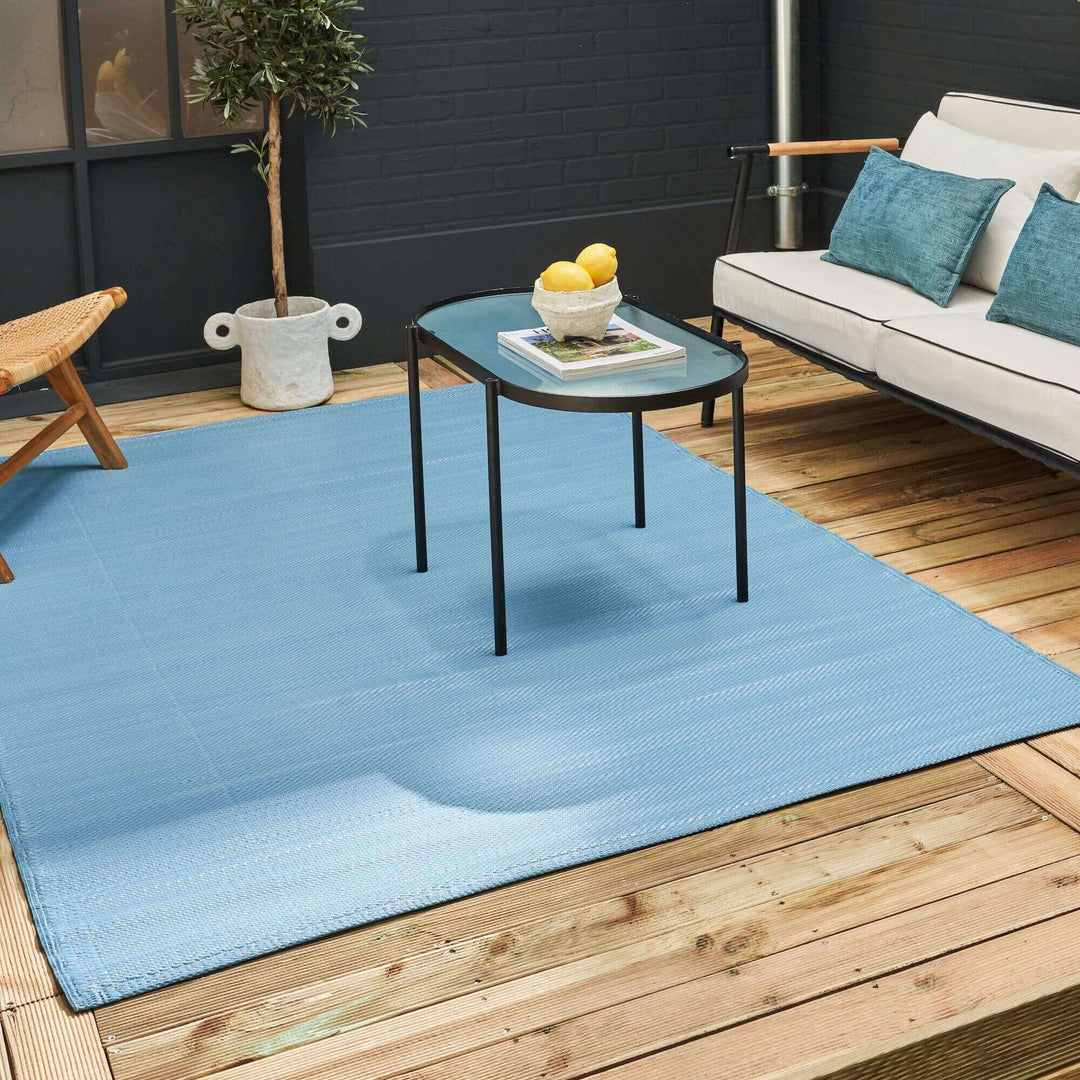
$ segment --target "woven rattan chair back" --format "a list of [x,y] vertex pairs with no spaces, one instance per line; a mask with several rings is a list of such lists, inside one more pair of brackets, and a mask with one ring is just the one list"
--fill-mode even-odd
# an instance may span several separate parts
[[[0,487],[74,425],[78,426],[104,468],[123,469],[127,463],[89,396],[71,360],[73,353],[87,341],[113,310],[123,305],[127,298],[124,289],[112,288],[84,296],[31,315],[0,325],[0,394],[41,375],[47,377],[66,409],[21,448],[0,464]],[[0,554],[0,584],[13,581],[13,573]]]

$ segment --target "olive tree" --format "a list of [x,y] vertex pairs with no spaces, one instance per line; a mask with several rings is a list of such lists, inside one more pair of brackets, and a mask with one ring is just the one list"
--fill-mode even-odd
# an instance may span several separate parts
[[226,121],[239,119],[247,110],[267,104],[267,129],[260,140],[235,145],[234,152],[254,152],[258,158],[257,171],[266,183],[270,216],[273,283],[277,317],[288,315],[280,184],[282,152],[281,125],[283,104],[291,115],[295,107],[320,119],[333,134],[339,121],[354,125],[365,123],[356,97],[358,76],[373,70],[364,59],[365,38],[351,30],[350,14],[364,10],[350,0],[178,0],[176,12],[182,26],[202,47],[202,55],[196,60],[191,79],[196,91],[189,96],[193,102],[204,102]]

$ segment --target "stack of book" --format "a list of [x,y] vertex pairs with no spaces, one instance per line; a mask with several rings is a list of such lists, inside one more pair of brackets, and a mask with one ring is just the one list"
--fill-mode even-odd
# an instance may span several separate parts
[[497,335],[501,345],[563,379],[604,374],[644,367],[685,363],[686,349],[649,334],[617,317],[613,317],[602,341],[580,338],[568,338],[561,342],[556,341],[546,327],[515,331],[503,331]]

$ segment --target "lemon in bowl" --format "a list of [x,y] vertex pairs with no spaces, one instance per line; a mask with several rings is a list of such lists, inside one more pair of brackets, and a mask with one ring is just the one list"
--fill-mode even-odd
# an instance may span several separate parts
[[540,280],[545,290],[549,292],[568,292],[590,290],[594,288],[594,282],[588,270],[575,262],[559,261],[550,265],[540,276]]
[[582,250],[575,261],[577,265],[585,270],[589,274],[593,287],[599,287],[605,285],[614,279],[618,268],[618,264],[616,250],[609,245],[602,243],[594,243]]

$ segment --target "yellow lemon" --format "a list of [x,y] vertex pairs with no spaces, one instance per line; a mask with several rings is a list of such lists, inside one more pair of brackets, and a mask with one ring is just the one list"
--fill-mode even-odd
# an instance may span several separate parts
[[544,289],[551,292],[564,292],[588,290],[592,289],[594,285],[593,280],[587,270],[578,264],[567,261],[559,261],[550,265],[540,276],[541,283]]
[[577,257],[576,263],[587,271],[594,285],[599,287],[611,281],[615,276],[618,266],[615,249],[603,243],[595,243],[585,248]]

